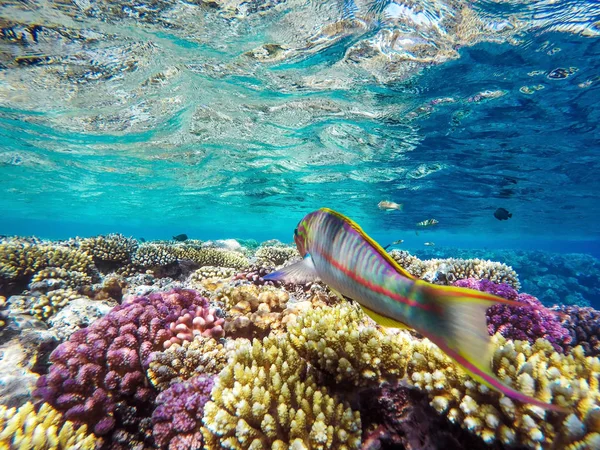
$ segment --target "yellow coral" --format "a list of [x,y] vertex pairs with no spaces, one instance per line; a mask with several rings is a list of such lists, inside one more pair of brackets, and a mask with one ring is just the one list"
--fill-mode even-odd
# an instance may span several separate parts
[[66,450],[79,450],[94,449],[98,440],[95,435],[88,433],[86,425],[75,427],[72,422],[63,420],[62,415],[47,404],[43,404],[37,413],[32,404],[29,402],[17,409],[0,406],[0,446],[7,449]]
[[193,272],[189,278],[190,285],[194,288],[211,292],[221,287],[236,274],[237,270],[233,268],[224,268],[212,266],[205,266]]
[[37,272],[31,279],[31,283],[34,283],[49,279],[58,279],[63,280],[66,286],[70,288],[76,289],[83,286],[92,284],[92,278],[88,275],[84,273],[76,271],[70,271],[60,267],[48,267]]
[[219,375],[213,389],[211,401],[206,404],[203,431],[208,449],[226,448],[235,449],[285,449],[289,448],[334,449],[346,449],[359,448],[361,432],[360,414],[344,402],[329,394],[326,388],[317,386],[314,375],[307,371],[307,364],[283,336],[272,336],[251,342],[241,339],[237,341],[237,347],[228,364]]
[[202,373],[209,373],[216,374],[222,370],[227,361],[226,351],[222,344],[210,337],[197,335],[192,342],[184,341],[182,345],[173,345],[164,351],[153,353],[151,362],[148,371],[148,376],[154,386],[161,391],[167,389],[170,384],[183,381]]
[[103,261],[122,262],[128,262],[137,249],[138,245],[137,241],[131,238],[127,238],[120,234],[111,234],[104,236],[102,235],[90,238],[82,239],[80,243],[80,248],[84,251],[93,256],[95,260]]
[[379,329],[358,309],[346,302],[332,307],[322,307],[306,311],[287,324],[289,340],[299,353],[318,368],[334,377],[337,383],[351,382],[356,385],[368,385],[384,380],[398,379],[403,377],[406,364],[411,354],[411,339],[408,333]]
[[62,309],[70,301],[81,296],[76,291],[69,289],[57,289],[59,290],[49,291],[46,295],[42,295],[38,297],[31,297],[31,307],[30,314],[41,320],[46,320]]
[[249,263],[248,258],[240,252],[233,251],[215,248],[204,248],[196,246],[181,245],[172,247],[173,254],[178,258],[192,260],[201,267],[207,266],[211,266],[241,269],[248,267]]
[[262,265],[269,265],[276,266],[287,265],[295,260],[299,260],[301,256],[295,247],[282,245],[275,245],[273,246],[262,246],[258,248],[254,256],[255,256],[257,264]]

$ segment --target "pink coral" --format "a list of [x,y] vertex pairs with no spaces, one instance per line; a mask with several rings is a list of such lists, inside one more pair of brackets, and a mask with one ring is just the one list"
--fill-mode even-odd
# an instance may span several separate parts
[[196,310],[208,309],[208,301],[193,290],[176,290],[165,293],[155,293],[145,297],[136,297],[114,308],[104,317],[96,321],[92,325],[73,334],[69,340],[57,347],[50,357],[52,364],[48,374],[39,378],[34,395],[49,403],[64,414],[65,418],[72,421],[77,425],[86,424],[99,436],[108,436],[115,427],[136,431],[142,440],[146,438],[139,425],[143,418],[149,416],[156,394],[146,375],[151,353],[163,349],[163,344],[174,337],[170,327],[184,314],[196,314]]
[[216,339],[223,337],[224,333],[223,327],[224,319],[217,317],[215,308],[207,308],[198,307],[193,311],[183,310],[181,316],[174,322],[170,324],[169,328],[173,335],[170,339],[164,342],[164,349],[168,348],[174,344],[182,344],[183,341],[192,341],[195,335],[200,335],[212,337]]

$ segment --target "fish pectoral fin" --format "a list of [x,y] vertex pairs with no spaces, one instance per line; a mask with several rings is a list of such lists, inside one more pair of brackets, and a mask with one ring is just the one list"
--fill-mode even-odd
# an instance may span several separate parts
[[308,253],[303,259],[303,260],[285,267],[275,272],[269,274],[264,277],[265,280],[278,281],[282,281],[287,283],[302,284],[315,281],[319,279],[311,257]]
[[373,320],[377,323],[383,326],[392,328],[409,329],[411,328],[403,323],[379,314],[369,309],[362,305],[360,305],[363,311]]

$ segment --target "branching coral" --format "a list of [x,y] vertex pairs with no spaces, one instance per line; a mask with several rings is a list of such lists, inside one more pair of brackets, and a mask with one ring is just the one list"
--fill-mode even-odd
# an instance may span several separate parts
[[196,336],[192,342],[186,341],[179,345],[174,345],[163,351],[153,353],[147,374],[152,383],[159,391],[163,391],[171,384],[184,381],[192,377],[203,373],[216,374],[222,370],[227,361],[225,348],[220,342],[210,337],[202,336]]
[[176,290],[166,293],[158,293],[145,297],[138,297],[114,308],[111,312],[88,327],[76,332],[53,352],[50,358],[52,365],[48,374],[38,378],[38,388],[34,394],[64,413],[66,419],[78,425],[87,424],[94,429],[95,434],[102,436],[112,431],[115,425],[139,430],[139,422],[151,405],[155,395],[154,389],[149,385],[145,373],[153,351],[162,350],[163,344],[173,336],[169,327],[184,311],[195,312],[195,308],[204,308],[208,306],[207,300],[188,290]]
[[74,449],[87,450],[95,449],[98,439],[92,434],[88,434],[86,424],[78,427],[71,422],[64,420],[61,414],[47,404],[43,404],[37,412],[33,405],[29,402],[21,406],[18,410],[0,405],[0,447],[7,449],[68,450]]
[[153,429],[153,434],[156,444],[161,448],[172,450],[195,450],[203,447],[203,438],[201,430],[204,407],[210,397],[210,392],[213,386],[213,378],[204,375],[200,375],[181,383],[176,383],[160,394],[156,399],[157,406],[152,415]]
[[505,283],[517,289],[521,287],[516,273],[511,267],[504,264],[488,260],[472,259],[467,260],[454,258],[442,259],[421,260],[403,251],[394,250],[390,252],[390,256],[409,272],[415,276],[436,284],[450,284],[458,280],[469,278],[479,279],[487,279],[495,283]]
[[337,383],[350,383],[364,386],[373,385],[380,381],[399,379],[404,376],[404,369],[411,354],[411,343],[409,334],[381,331],[369,323],[365,315],[351,305],[345,303],[331,307],[322,307],[312,310],[307,310],[288,323],[287,328],[290,341],[299,353],[318,368],[333,377]]
[[134,239],[126,237],[120,234],[111,234],[104,236],[98,236],[81,240],[80,244],[80,248],[92,256],[96,262],[100,261],[117,262],[125,263],[129,261],[138,248],[138,242]]
[[224,249],[210,248],[201,248],[193,246],[173,247],[174,254],[180,259],[186,259],[191,260],[201,267],[207,266],[211,266],[240,269],[248,267],[249,263],[247,257],[241,253]]
[[132,263],[138,266],[145,268],[160,267],[175,263],[177,261],[177,257],[173,253],[172,249],[168,245],[149,243],[147,243],[140,246],[137,250],[132,259]]
[[562,327],[558,316],[546,309],[536,298],[524,293],[518,294],[516,290],[506,284],[495,284],[488,280],[465,279],[457,281],[454,285],[486,292],[523,303],[524,307],[515,307],[504,305],[495,305],[490,308],[487,313],[488,328],[491,335],[499,332],[508,339],[526,340],[533,344],[537,338],[547,339],[557,351],[562,352],[571,340],[568,330]]
[[46,280],[60,280],[64,286],[73,289],[77,289],[83,286],[92,285],[92,277],[83,272],[66,270],[66,269],[59,267],[48,267],[37,272],[32,278],[30,284],[30,288],[34,289],[34,284],[43,282]]
[[361,431],[360,415],[347,404],[330,395],[325,387],[318,387],[314,376],[309,370],[306,362],[302,359],[285,338],[281,337],[267,337],[261,341],[255,339],[252,344],[243,340],[237,341],[238,345],[229,363],[217,377],[210,402],[206,404],[204,417],[206,448],[211,449],[225,448],[238,449],[283,449],[287,448],[308,449],[346,449],[359,448]]
[[228,311],[228,321],[225,328],[228,334],[245,337],[264,337],[272,330],[281,328],[285,309],[290,295],[285,290],[266,287],[258,287],[254,285],[242,285],[235,287],[226,287],[218,290],[215,295],[216,299],[224,303]]
[[296,260],[300,259],[301,256],[295,247],[280,245],[276,245],[274,246],[263,246],[259,247],[254,255],[258,264],[266,264],[276,266],[286,265]]
[[192,287],[197,288],[204,289],[208,291],[214,291],[223,285],[237,273],[236,269],[232,268],[223,268],[212,266],[205,266],[192,273],[188,280]]

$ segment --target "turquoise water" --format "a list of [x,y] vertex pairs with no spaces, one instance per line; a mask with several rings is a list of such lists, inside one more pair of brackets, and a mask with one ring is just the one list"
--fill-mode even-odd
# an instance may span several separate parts
[[[599,253],[599,179],[600,5],[596,2],[406,2],[240,2],[232,0],[194,3],[163,1],[132,5],[109,2],[2,2],[0,9],[0,197],[0,234],[36,234],[50,239],[118,232],[149,239],[184,233],[201,239],[235,237],[290,241],[294,226],[307,213],[324,205],[346,213],[382,242],[404,238],[408,247],[421,247],[426,240],[441,245],[540,248]],[[436,229],[415,236],[415,223],[433,217],[440,222]],[[378,210],[381,199],[404,203],[404,212]],[[497,221],[492,214],[500,206],[514,214],[509,221]]]

